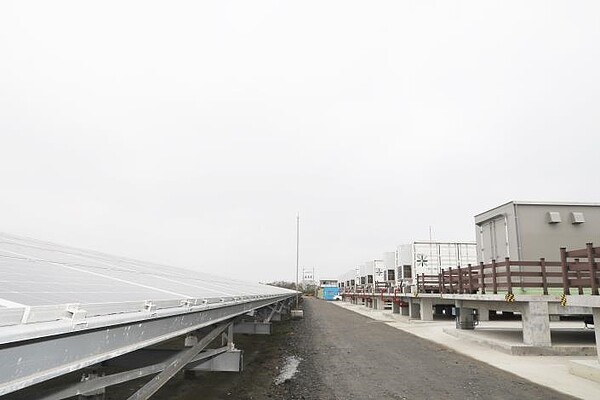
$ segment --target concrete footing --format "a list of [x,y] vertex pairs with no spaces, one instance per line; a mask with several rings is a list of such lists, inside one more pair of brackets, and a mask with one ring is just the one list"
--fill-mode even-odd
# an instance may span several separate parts
[[457,309],[457,316],[458,322],[456,323],[456,327],[463,330],[473,330],[475,327],[475,312],[474,314],[475,309],[467,307],[461,307]]
[[272,330],[271,329],[272,326],[271,323],[268,323],[256,321],[247,322],[246,320],[241,322],[236,322],[234,325],[234,333],[241,334],[253,334],[270,335]]
[[232,372],[241,372],[243,369],[243,351],[238,349],[230,350],[210,359],[189,367],[186,367],[187,370],[196,371]]
[[409,303],[408,312],[409,310],[409,318],[412,319],[420,319],[420,304],[411,298],[408,303]]
[[483,306],[479,306],[477,310],[478,314],[478,317],[479,321],[489,321],[489,317],[490,311],[489,307]]
[[407,305],[403,307],[400,307],[401,315],[405,316],[409,316],[410,311],[410,307]]
[[551,337],[548,303],[546,302],[528,302],[523,305],[522,310],[523,341],[525,345],[536,346],[551,346]]
[[592,356],[596,354],[596,346],[592,345],[579,344],[575,345],[571,344],[547,346],[527,346],[512,340],[507,340],[507,333],[513,332],[518,333],[519,329],[506,329],[490,330],[488,327],[485,331],[454,329],[456,328],[444,328],[443,331],[447,334],[459,338],[466,339],[471,342],[479,344],[501,352],[515,356]]
[[423,298],[421,299],[420,308],[420,319],[423,321],[433,321],[433,299]]

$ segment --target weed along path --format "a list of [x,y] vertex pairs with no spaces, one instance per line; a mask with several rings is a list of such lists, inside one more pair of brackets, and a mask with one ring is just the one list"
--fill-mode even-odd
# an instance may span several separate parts
[[304,300],[304,320],[292,341],[291,345],[303,360],[295,377],[286,383],[288,398],[309,399],[487,399],[568,399],[572,398],[457,353],[436,343],[430,342],[353,312],[321,300],[309,298]]

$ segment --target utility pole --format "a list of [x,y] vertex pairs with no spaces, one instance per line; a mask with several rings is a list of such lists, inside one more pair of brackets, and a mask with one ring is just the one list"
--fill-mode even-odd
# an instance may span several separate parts
[[[299,212],[297,215],[297,227],[296,231],[297,235],[296,246],[296,290],[298,291],[299,287],[298,283],[299,263]],[[296,296],[296,309],[300,308],[299,307],[299,293],[297,293]]]

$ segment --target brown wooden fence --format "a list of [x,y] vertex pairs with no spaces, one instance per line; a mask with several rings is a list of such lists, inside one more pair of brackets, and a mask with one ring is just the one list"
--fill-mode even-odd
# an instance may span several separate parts
[[600,247],[593,247],[593,243],[588,243],[585,249],[567,251],[565,247],[560,249],[561,261],[547,261],[543,258],[536,261],[512,261],[508,257],[498,263],[495,259],[489,264],[470,265],[460,268],[450,268],[437,275],[428,275],[422,274],[417,277],[417,290],[422,293],[456,293],[463,294],[508,292],[513,293],[514,288],[541,288],[543,294],[548,294],[548,288],[562,288],[564,294],[571,294],[571,289],[576,289],[580,295],[588,291],[593,295],[598,295],[598,289],[600,282],[596,259],[600,259]]

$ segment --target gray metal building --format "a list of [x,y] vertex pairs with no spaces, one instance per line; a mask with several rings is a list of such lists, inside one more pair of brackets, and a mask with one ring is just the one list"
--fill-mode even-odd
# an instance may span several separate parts
[[576,248],[583,248],[588,241],[600,245],[600,203],[575,203],[512,201],[475,216],[477,248],[477,257],[480,262],[489,263],[492,259],[499,260],[509,257],[513,260],[536,260],[543,257],[549,260],[560,260],[559,247]]

